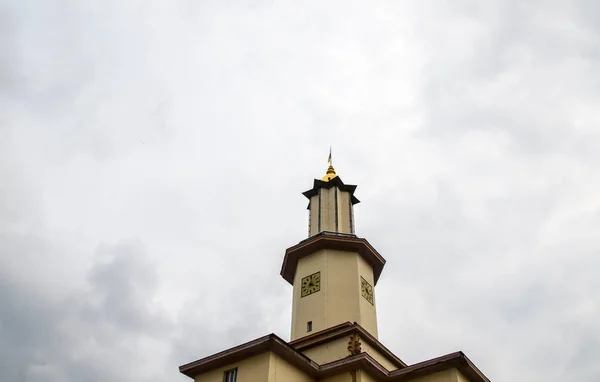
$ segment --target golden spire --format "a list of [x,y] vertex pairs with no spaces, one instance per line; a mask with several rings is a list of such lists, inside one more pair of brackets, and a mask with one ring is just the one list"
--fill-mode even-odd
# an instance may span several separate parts
[[337,176],[334,168],[332,164],[332,159],[331,148],[330,146],[330,151],[328,159],[329,166],[327,171],[325,175],[322,179],[322,181],[328,182],[329,181]]

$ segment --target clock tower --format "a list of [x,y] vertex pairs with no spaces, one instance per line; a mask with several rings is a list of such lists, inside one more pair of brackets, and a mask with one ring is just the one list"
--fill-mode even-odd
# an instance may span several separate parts
[[359,201],[353,193],[357,186],[344,183],[335,171],[330,158],[328,171],[321,179],[315,179],[311,189],[302,194],[308,198],[309,222],[309,237],[286,251],[281,271],[281,276],[293,286],[291,340],[293,341],[346,322],[357,323],[374,337],[378,337],[376,313],[376,300],[374,289],[385,263],[384,258],[364,239],[355,234],[353,208]]
[[367,241],[355,234],[353,208],[359,201],[354,194],[356,186],[344,183],[332,167],[330,153],[328,170],[323,178],[314,180],[313,187],[303,193],[308,199],[309,221],[308,238],[286,250],[280,275],[293,286],[291,338],[289,342],[273,333],[188,363],[178,369],[196,382],[241,382],[254,381],[279,382],[491,382],[461,351],[409,365],[404,362],[378,340],[375,287],[386,261]]

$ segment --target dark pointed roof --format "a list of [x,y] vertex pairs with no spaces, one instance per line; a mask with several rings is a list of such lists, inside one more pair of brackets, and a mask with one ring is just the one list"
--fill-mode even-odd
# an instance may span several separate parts
[[351,197],[352,204],[356,204],[361,202],[354,196],[354,192],[357,187],[356,185],[350,185],[344,184],[339,176],[336,176],[331,179],[327,181],[316,179],[314,181],[313,188],[304,192],[303,191],[303,195],[309,199],[313,196],[318,194],[318,190],[322,188],[327,189],[331,188],[335,186],[341,190],[349,193]]

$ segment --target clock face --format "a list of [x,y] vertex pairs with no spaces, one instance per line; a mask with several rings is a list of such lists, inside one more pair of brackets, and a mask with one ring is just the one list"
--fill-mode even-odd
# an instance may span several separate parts
[[307,296],[320,290],[320,272],[317,272],[301,279],[301,297]]
[[373,288],[361,275],[361,293],[364,298],[370,303],[373,305]]

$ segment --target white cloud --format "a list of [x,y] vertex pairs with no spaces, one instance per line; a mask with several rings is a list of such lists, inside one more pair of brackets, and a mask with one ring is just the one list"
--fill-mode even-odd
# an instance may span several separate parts
[[[135,381],[178,378],[177,365],[270,332],[288,336],[291,289],[278,275],[284,250],[306,236],[306,202],[300,194],[324,171],[328,147],[333,144],[334,162],[344,181],[358,184],[357,229],[389,260],[377,290],[381,340],[409,363],[461,349],[493,380],[597,380],[600,343],[597,320],[600,288],[593,271],[597,266],[600,190],[595,172],[599,164],[599,86],[597,4],[585,1],[528,3],[501,1],[342,3],[201,2],[185,1],[7,2],[1,9],[0,126],[0,303],[0,339],[0,366],[14,381],[90,379],[105,380],[118,375]],[[97,258],[104,249],[109,259]]]

